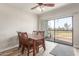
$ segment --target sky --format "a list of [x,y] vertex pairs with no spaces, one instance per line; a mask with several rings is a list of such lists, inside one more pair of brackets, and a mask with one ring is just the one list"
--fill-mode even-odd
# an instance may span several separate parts
[[[65,17],[67,18],[56,19],[55,22],[55,28],[58,28],[60,25],[60,27],[64,27],[65,22],[66,23],[71,26],[69,27],[72,28],[72,17]],[[48,25],[50,28],[54,28],[54,20],[50,20],[49,22],[48,20]]]

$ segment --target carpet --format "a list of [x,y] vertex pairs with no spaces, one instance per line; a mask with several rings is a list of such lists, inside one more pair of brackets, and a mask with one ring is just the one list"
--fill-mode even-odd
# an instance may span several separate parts
[[59,44],[49,53],[56,56],[75,56],[74,51],[72,46],[62,45],[64,44]]

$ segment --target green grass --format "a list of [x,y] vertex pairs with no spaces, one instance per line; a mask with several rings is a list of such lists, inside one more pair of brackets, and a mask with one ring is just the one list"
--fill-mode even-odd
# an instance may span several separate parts
[[[58,35],[65,37],[72,37],[72,31],[55,31],[55,36],[59,36]],[[54,35],[54,31],[48,31],[49,35],[51,32],[51,35]]]
[[64,37],[72,37],[72,32],[70,31],[57,31],[56,30],[55,35],[60,35]]
[[[72,43],[72,31],[55,31],[55,39],[56,39],[68,42]],[[51,33],[51,37],[54,37],[54,31],[48,31],[48,35],[49,34]]]

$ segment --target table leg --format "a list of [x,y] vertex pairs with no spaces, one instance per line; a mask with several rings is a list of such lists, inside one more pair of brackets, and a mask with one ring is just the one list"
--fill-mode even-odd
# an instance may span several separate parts
[[45,40],[43,38],[43,47],[45,51],[46,49],[45,44]]
[[36,47],[36,43],[34,39],[33,41],[33,56],[35,56]]

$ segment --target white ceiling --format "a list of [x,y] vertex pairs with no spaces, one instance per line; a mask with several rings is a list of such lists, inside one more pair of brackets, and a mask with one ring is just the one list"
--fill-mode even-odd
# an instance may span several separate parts
[[37,8],[33,10],[30,9],[38,4],[32,3],[9,3],[6,5],[9,5],[13,7],[18,8],[25,11],[26,12],[31,12],[37,14],[41,14],[48,11],[53,10],[60,7],[68,4],[69,3],[55,3],[55,6],[53,7],[44,7],[44,9],[42,13],[39,8]]

